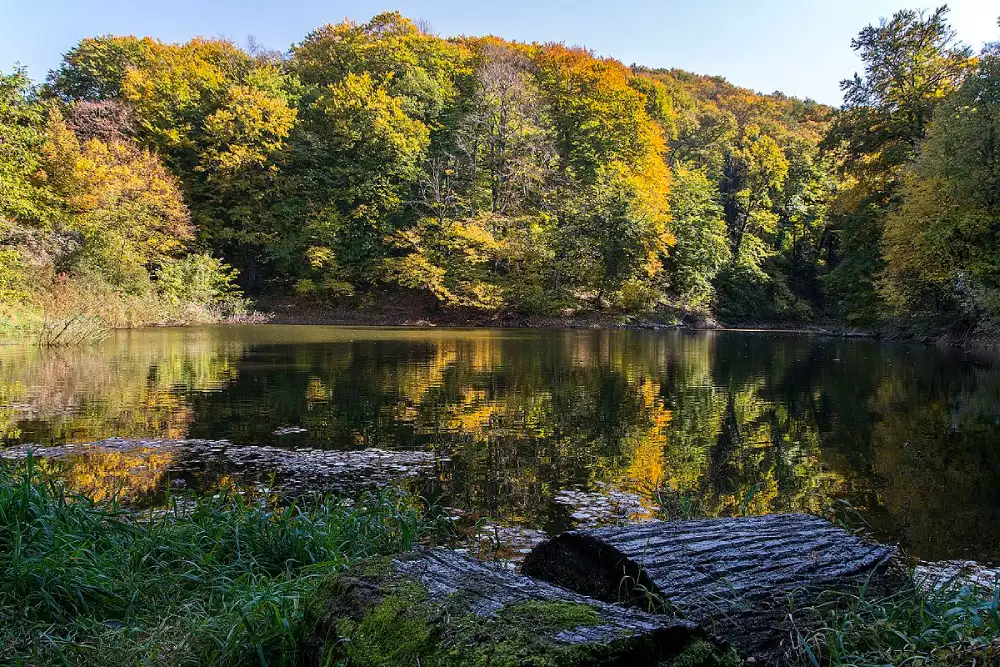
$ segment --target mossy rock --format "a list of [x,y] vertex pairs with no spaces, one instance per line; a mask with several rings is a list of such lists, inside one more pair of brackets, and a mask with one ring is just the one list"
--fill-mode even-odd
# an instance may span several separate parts
[[327,579],[306,607],[307,646],[302,658],[305,665],[334,665],[347,663],[354,667],[540,667],[605,666],[734,667],[741,664],[732,651],[718,644],[690,622],[604,604],[517,574],[493,567],[446,550],[419,550],[394,559],[375,559]]

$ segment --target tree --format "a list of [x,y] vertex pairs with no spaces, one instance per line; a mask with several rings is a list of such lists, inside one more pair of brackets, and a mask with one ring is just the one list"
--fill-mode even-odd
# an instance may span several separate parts
[[939,102],[958,87],[973,61],[970,50],[956,41],[955,33],[947,23],[948,8],[943,6],[931,12],[899,11],[890,20],[865,28],[851,44],[865,62],[865,74],[842,82],[846,104],[824,141],[825,147],[839,151],[845,173],[855,183],[841,195],[834,222],[840,235],[839,262],[827,281],[842,309],[853,319],[873,319],[882,309],[874,286],[884,264],[880,251],[883,226],[887,215],[898,203],[898,177],[900,167],[912,159]]
[[670,293],[682,307],[705,311],[709,310],[714,292],[713,281],[718,272],[729,260],[731,251],[723,209],[717,200],[717,191],[704,172],[680,166],[674,170],[674,179],[670,197],[671,222],[670,226],[677,243],[670,253],[667,263]]
[[60,67],[49,74],[47,88],[49,93],[70,101],[100,102],[121,98],[124,94],[123,83],[129,71],[135,68],[146,66],[160,44],[149,38],[140,39],[132,36],[119,36],[108,35],[85,39],[64,55]]
[[532,79],[530,59],[511,46],[488,40],[478,49],[474,80],[474,89],[469,110],[462,119],[458,136],[459,149],[463,155],[472,187],[473,215],[479,207],[477,191],[481,186],[486,192],[486,208],[495,215],[514,214],[522,202],[533,195],[537,197],[538,189],[547,179],[554,152],[539,92]]
[[0,236],[15,222],[27,224],[44,224],[51,216],[50,203],[45,192],[36,187],[34,179],[39,166],[38,151],[44,139],[42,130],[43,108],[34,98],[34,92],[29,80],[23,70],[16,70],[10,74],[0,74],[0,180]]
[[559,226],[556,254],[566,259],[559,272],[574,281],[579,289],[594,290],[599,303],[605,294],[618,292],[628,284],[630,292],[643,294],[642,298],[628,300],[649,305],[658,298],[652,287],[662,273],[662,257],[674,240],[667,227],[670,174],[664,159],[667,149],[662,127],[649,115],[647,96],[632,86],[632,73],[615,61],[598,59],[583,50],[549,44],[536,55],[539,85],[549,110],[557,154],[557,185],[552,194]]
[[163,261],[179,253],[192,235],[190,219],[177,182],[152,153],[126,142],[104,143],[94,138],[82,144],[66,126],[59,111],[54,107],[49,110],[45,143],[42,148],[42,165],[63,204],[67,228],[81,235],[83,242],[79,263],[82,269],[93,271],[117,287],[133,291],[141,290],[148,285],[149,271]]
[[914,164],[903,171],[900,206],[888,216],[884,233],[885,267],[878,287],[895,314],[955,318],[967,326],[996,327],[1000,322],[1000,142],[1000,47],[994,46],[985,52],[974,72],[939,106]]
[[416,180],[429,142],[429,131],[423,123],[406,115],[401,98],[393,96],[367,75],[349,73],[340,83],[327,86],[315,102],[307,124],[314,143],[309,155],[310,164],[298,167],[310,170],[309,179],[319,190],[309,193],[323,204],[310,224],[311,246],[331,248],[346,280],[372,282],[378,278],[373,272],[387,251],[386,240],[395,230],[392,216],[401,209],[410,185]]
[[347,21],[334,25],[326,25],[310,33],[303,42],[294,47],[290,67],[306,86],[318,90],[341,81],[351,74],[369,76],[376,86],[383,88],[392,96],[400,98],[402,107],[408,116],[434,127],[458,95],[454,77],[464,68],[462,49],[457,45],[426,33],[413,22],[397,12],[383,12],[364,24]]
[[753,261],[753,253],[744,254],[744,245],[749,235],[753,235],[755,241],[760,241],[759,235],[774,232],[778,217],[772,209],[776,197],[783,189],[789,166],[784,153],[773,138],[763,133],[758,125],[750,125],[743,131],[742,136],[727,160],[725,171],[725,208],[730,229],[730,247],[733,261]]

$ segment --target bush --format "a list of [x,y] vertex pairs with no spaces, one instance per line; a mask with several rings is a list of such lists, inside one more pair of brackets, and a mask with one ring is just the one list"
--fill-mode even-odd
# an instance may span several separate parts
[[30,297],[30,281],[24,268],[25,259],[16,248],[7,246],[0,246],[0,303],[20,303]]
[[662,292],[647,282],[634,278],[628,278],[615,295],[614,301],[617,308],[625,313],[648,313],[654,309],[662,297]]
[[189,305],[214,310],[224,316],[242,315],[248,311],[248,305],[236,283],[238,272],[222,261],[205,254],[190,254],[181,259],[163,263],[156,273],[156,289],[167,303],[174,305]]

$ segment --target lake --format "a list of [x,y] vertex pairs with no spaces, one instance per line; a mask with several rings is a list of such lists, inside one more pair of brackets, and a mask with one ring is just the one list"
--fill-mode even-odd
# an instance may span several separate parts
[[[423,493],[472,516],[553,532],[620,514],[640,516],[657,501],[679,516],[838,511],[837,515],[866,521],[876,536],[903,544],[912,555],[929,560],[964,558],[1000,563],[1000,365],[991,358],[920,346],[770,333],[641,331],[396,329],[264,325],[123,331],[98,346],[70,349],[0,346],[0,446],[79,444],[109,438],[228,440],[231,444],[344,451],[370,449],[433,453],[432,473],[407,481]],[[205,492],[249,479],[240,466],[211,459],[201,450],[154,449],[78,453],[52,464],[76,489],[99,497],[117,493],[137,504],[161,502],[169,481]]]

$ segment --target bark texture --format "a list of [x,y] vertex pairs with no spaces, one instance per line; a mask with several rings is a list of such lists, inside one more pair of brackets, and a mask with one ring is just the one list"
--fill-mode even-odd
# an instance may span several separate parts
[[567,532],[537,546],[526,559],[521,572],[600,600],[679,614],[696,622],[733,645],[742,655],[767,664],[780,664],[787,649],[797,641],[795,633],[816,618],[815,606],[835,601],[837,593],[856,593],[865,585],[868,595],[888,594],[906,586],[908,581],[896,548],[868,542],[820,518],[804,515],[774,515],[761,517],[646,523],[628,527]]
[[351,666],[385,665],[414,666],[507,666],[526,665],[554,667],[585,665],[623,666],[732,667],[740,664],[733,651],[713,640],[693,622],[603,603],[499,567],[484,564],[449,550],[418,550],[393,559],[372,560],[328,579],[306,609],[307,647],[302,663],[310,665],[337,664],[346,659]]

